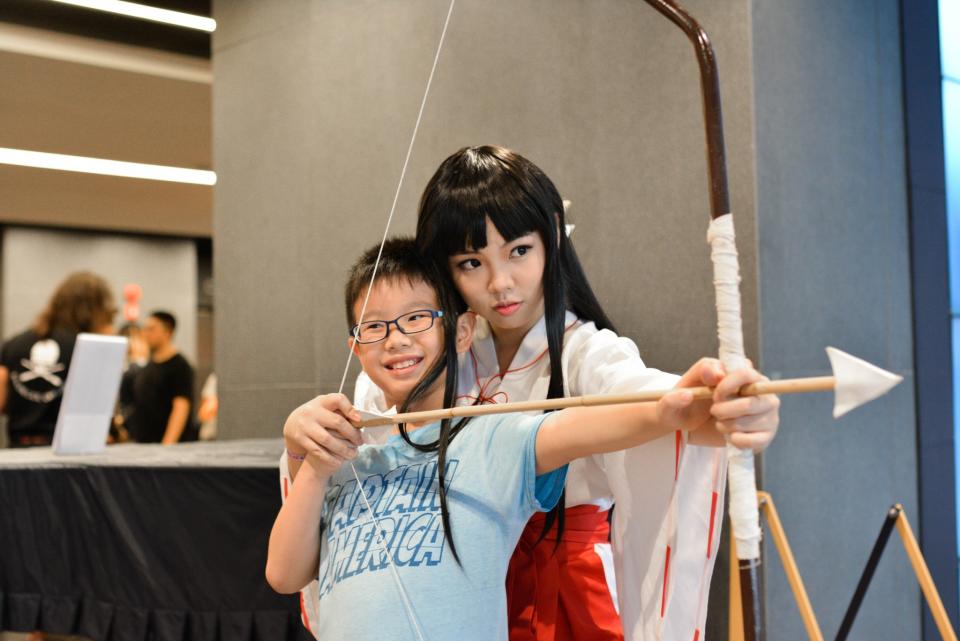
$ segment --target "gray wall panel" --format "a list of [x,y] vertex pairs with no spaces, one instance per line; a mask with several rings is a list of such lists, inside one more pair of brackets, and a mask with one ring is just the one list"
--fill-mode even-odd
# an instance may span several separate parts
[[[908,377],[892,394],[836,422],[829,419],[827,397],[784,399],[781,434],[764,459],[764,483],[778,505],[821,626],[829,637],[835,633],[889,504],[902,501],[916,524],[916,464],[910,293],[897,1],[879,2],[754,2],[754,35],[762,356],[768,372],[781,377],[827,373],[828,365],[821,347],[830,343]],[[854,638],[884,639],[920,638],[918,589],[895,537],[866,599],[853,632]],[[804,638],[803,628],[778,560],[766,568],[770,639]]]
[[[250,391],[265,388],[282,395],[288,390],[311,389],[315,365],[311,347],[316,324],[314,313],[314,284],[321,279],[317,257],[325,252],[317,244],[313,194],[314,145],[304,144],[314,115],[311,70],[304,60],[312,35],[309,24],[300,24],[218,51],[215,57],[214,121],[215,155],[218,179],[215,213],[215,267],[217,291],[216,366],[220,391],[224,396],[219,423],[222,437],[236,438],[277,434],[285,413]],[[265,419],[266,407],[276,410]],[[230,88],[229,98],[224,96],[223,87]]]
[[217,22],[217,28],[213,35],[212,48],[215,53],[219,53],[248,40],[254,40],[272,32],[280,31],[304,23],[304,17],[309,15],[311,0],[284,0],[280,2],[264,2],[257,0],[214,0],[214,11]]
[[[251,433],[261,436],[278,436],[284,419],[291,410],[315,396],[312,384],[297,385],[284,384],[275,386],[264,385],[250,386],[234,385],[230,389],[222,391],[218,389],[220,405],[232,408],[230,414],[221,414],[230,420],[231,431],[224,435],[221,420],[218,415],[218,439],[244,438]],[[237,414],[242,409],[243,415]]]

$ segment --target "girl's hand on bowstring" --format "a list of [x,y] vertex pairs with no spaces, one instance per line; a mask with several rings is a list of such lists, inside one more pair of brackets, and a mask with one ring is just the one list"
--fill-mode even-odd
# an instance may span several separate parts
[[305,462],[309,464],[319,473],[325,476],[331,475],[339,469],[343,463],[355,458],[359,447],[363,442],[360,430],[353,426],[350,421],[359,422],[360,416],[346,396],[342,394],[327,394],[315,398],[300,406],[290,414],[285,423],[283,432],[287,450],[291,457],[306,456]]

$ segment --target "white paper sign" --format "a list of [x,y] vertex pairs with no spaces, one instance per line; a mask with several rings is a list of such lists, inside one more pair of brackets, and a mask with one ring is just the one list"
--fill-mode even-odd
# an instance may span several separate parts
[[60,455],[98,453],[104,450],[118,395],[127,343],[127,338],[83,333],[78,335],[71,359],[53,441],[53,452]]

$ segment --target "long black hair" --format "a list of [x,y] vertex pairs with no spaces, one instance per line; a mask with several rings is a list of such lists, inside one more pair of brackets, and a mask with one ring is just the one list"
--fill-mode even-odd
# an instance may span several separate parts
[[[378,245],[365,251],[351,269],[345,289],[345,300],[348,325],[352,328],[358,320],[354,313],[354,306],[362,299],[376,269],[376,278],[381,281],[405,281],[412,284],[422,282],[434,288],[440,310],[445,313],[438,320],[443,336],[443,348],[436,359],[399,408],[400,413],[405,412],[433,390],[440,378],[444,375],[444,388],[443,407],[452,407],[456,396],[458,367],[456,349],[458,317],[467,307],[454,288],[447,286],[446,278],[420,256],[413,237],[395,237],[386,241],[382,248]],[[422,452],[437,452],[437,480],[444,534],[455,560],[460,564],[460,559],[455,546],[447,501],[446,472],[447,452],[452,440],[468,422],[468,418],[454,422],[450,419],[442,420],[438,437],[434,442],[419,443],[411,439],[406,424],[399,424],[400,435],[408,445]]]
[[[448,408],[454,405],[457,389],[458,365],[458,356],[456,348],[457,332],[457,317],[465,309],[458,295],[436,288],[441,307],[445,312],[442,318],[443,349],[432,366],[409,394],[407,399],[400,407],[399,412],[405,412],[431,391],[441,377],[444,377],[443,407]],[[446,468],[448,448],[456,435],[466,426],[471,418],[467,417],[455,420],[448,418],[441,420],[438,438],[434,442],[424,443],[417,443],[410,438],[405,424],[399,424],[399,431],[404,441],[412,447],[423,452],[437,452],[437,470],[438,490],[444,534],[456,562],[460,565],[460,559],[455,545],[447,501]]]
[[[546,258],[542,281],[550,373],[547,398],[564,397],[564,379],[561,360],[565,328],[565,313],[568,308],[581,319],[594,322],[598,329],[616,330],[601,306],[587,280],[574,248],[566,236],[563,203],[556,186],[539,167],[519,154],[499,146],[464,147],[444,160],[429,182],[421,198],[415,241],[422,255],[431,261],[433,269],[447,278],[446,287],[453,286],[448,257],[487,246],[486,221],[488,217],[507,242],[535,231],[540,234],[545,247]],[[547,534],[555,522],[562,535],[564,497],[548,515],[541,538]]]

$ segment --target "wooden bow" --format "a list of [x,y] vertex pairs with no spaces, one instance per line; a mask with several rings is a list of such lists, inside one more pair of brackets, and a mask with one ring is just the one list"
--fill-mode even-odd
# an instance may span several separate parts
[[[718,311],[719,356],[728,371],[733,371],[747,366],[744,354],[739,286],[739,276],[729,199],[718,70],[713,48],[705,31],[687,11],[671,0],[644,0],[670,20],[684,32],[693,44],[699,66],[706,134],[711,213],[710,239],[714,264],[714,274]],[[730,490],[730,510],[739,558],[741,594],[746,641],[762,641],[764,637],[762,606],[759,593],[760,529],[756,498],[756,486],[753,452],[740,450],[728,445],[727,456],[729,464]]]

